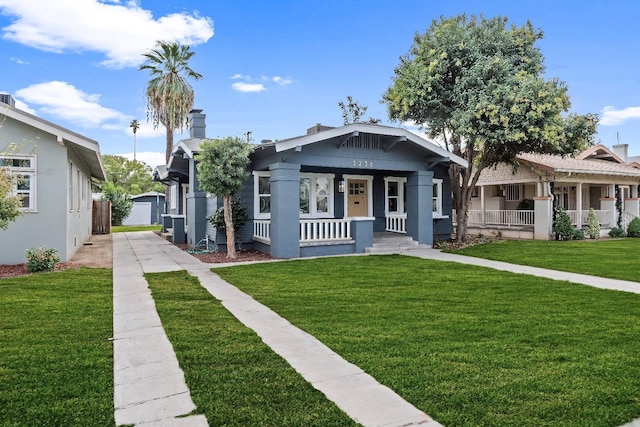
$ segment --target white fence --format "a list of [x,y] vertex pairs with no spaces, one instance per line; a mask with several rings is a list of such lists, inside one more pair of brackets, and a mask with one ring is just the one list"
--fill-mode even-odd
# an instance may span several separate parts
[[[351,219],[312,219],[308,220],[300,220],[300,243],[319,242],[327,242],[345,240],[351,239]],[[270,220],[254,220],[253,225],[253,238],[254,240],[268,244],[270,243]]]
[[483,212],[479,210],[470,210],[468,213],[468,224],[475,224],[506,225],[508,226],[515,225],[534,225],[534,210],[485,210],[483,219]]
[[[611,212],[606,210],[594,210],[598,218],[600,225],[605,226],[610,225]],[[573,225],[578,225],[577,214],[577,210],[566,210],[569,216]],[[587,224],[587,218],[590,210],[581,210],[581,225]]]
[[389,232],[402,233],[406,233],[406,214],[385,214],[385,230]]

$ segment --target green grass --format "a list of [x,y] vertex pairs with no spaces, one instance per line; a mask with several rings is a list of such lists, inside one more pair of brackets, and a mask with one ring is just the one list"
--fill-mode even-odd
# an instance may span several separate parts
[[614,239],[574,241],[502,241],[472,246],[450,252],[458,254],[508,262],[518,264],[540,267],[617,279],[640,282],[640,270],[637,263],[640,258],[640,239],[629,238],[625,239]]
[[197,278],[190,276],[185,272],[146,274],[164,328],[175,350],[198,413],[204,413],[211,426],[332,426],[355,425],[348,417],[309,384],[275,353],[252,331],[241,324],[213,297],[201,287]]
[[146,225],[144,226],[111,226],[111,233],[129,232],[144,231],[162,231],[162,225]]
[[114,425],[113,404],[113,358],[112,343],[108,340],[112,335],[112,270],[83,268],[0,280],[0,426],[65,426]]
[[237,266],[214,270],[220,275],[314,336],[446,426],[618,426],[640,416],[640,296],[465,265],[399,256],[371,256],[320,259]]

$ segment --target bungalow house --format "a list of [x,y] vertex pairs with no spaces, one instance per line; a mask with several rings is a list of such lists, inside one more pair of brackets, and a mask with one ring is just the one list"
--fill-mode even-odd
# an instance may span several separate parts
[[0,230],[0,264],[17,264],[26,262],[26,250],[44,245],[48,248],[55,248],[62,261],[68,261],[75,252],[92,233],[92,203],[91,180],[104,181],[105,174],[97,142],[14,107],[16,103],[10,95],[0,95],[0,167],[8,168],[11,173],[21,177],[14,187],[14,194],[21,195],[22,215],[5,230]]
[[[451,161],[466,167],[465,160],[404,129],[364,123],[357,123],[335,128],[319,125],[311,127],[305,135],[278,141],[264,141],[256,146],[251,156],[250,176],[237,196],[247,209],[249,220],[237,234],[244,248],[254,248],[280,258],[291,258],[322,255],[360,253],[374,246],[374,239],[391,234],[403,236],[406,245],[430,245],[436,240],[449,238],[452,232],[451,209],[451,191],[447,170]],[[201,144],[205,139],[205,115],[194,109],[190,115],[190,137],[175,145],[169,164],[155,169],[154,178],[170,186],[169,213],[164,216],[166,229],[171,229],[173,240],[195,245],[204,239],[214,239],[220,246],[226,243],[222,233],[212,228],[207,219],[222,203],[199,189],[195,158]]]
[[589,210],[593,208],[598,216],[603,234],[617,225],[620,218],[623,227],[633,218],[640,215],[640,201],[638,193],[640,182],[640,169],[638,163],[626,162],[626,146],[613,147],[624,154],[625,159],[602,145],[594,145],[575,157],[537,154],[522,154],[517,156],[518,168],[514,171],[511,165],[502,164],[493,169],[486,169],[482,172],[473,195],[468,213],[470,233],[499,233],[504,237],[547,240],[552,238],[552,228],[554,205],[567,211],[576,227],[581,228],[585,226]]

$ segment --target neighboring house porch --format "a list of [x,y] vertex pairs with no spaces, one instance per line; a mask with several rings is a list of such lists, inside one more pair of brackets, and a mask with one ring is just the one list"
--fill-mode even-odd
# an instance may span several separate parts
[[586,225],[588,212],[592,207],[597,215],[603,233],[617,225],[620,218],[623,228],[635,217],[640,215],[640,202],[638,191],[640,180],[640,169],[626,164],[617,156],[602,145],[597,145],[572,158],[548,155],[524,154],[518,156],[519,168],[514,172],[512,166],[504,165],[483,171],[473,195],[468,213],[469,232],[476,234],[498,233],[505,237],[520,238],[532,238],[544,240],[552,238],[553,207],[565,209],[578,229]]

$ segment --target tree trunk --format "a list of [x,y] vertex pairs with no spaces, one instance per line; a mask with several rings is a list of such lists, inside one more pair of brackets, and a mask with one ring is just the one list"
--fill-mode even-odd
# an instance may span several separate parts
[[166,152],[165,150],[166,164],[168,165],[171,155],[173,147],[173,141],[174,139],[173,130],[165,126],[166,132]]
[[225,222],[227,243],[227,259],[236,259],[235,240],[235,232],[232,217],[232,195],[224,195],[223,198],[224,218]]

